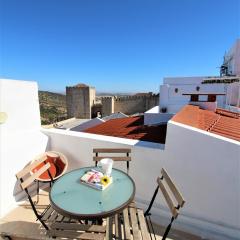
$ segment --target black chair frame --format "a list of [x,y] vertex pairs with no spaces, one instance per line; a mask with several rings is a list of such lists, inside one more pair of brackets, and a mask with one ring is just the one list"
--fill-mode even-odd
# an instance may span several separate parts
[[[147,209],[144,213],[149,232],[152,232],[154,236],[154,239],[156,240],[156,236],[151,219],[151,210],[154,202],[159,191],[160,185],[159,187],[159,183],[154,192],[151,200]],[[176,188],[174,188],[175,194],[174,192],[175,198],[177,194],[178,200],[177,198],[178,203],[177,206],[174,206],[175,210],[179,211],[178,210],[184,205],[185,201],[182,197],[181,195]],[[166,228],[166,229],[163,235],[162,240],[165,240],[167,237],[171,229],[172,225],[178,214],[176,215],[171,217],[170,222]],[[161,181],[164,179],[164,175],[167,179],[167,181],[170,181],[173,185],[172,181],[165,171],[166,170],[162,169],[162,176],[157,179],[160,181]],[[150,233],[151,240],[153,238]],[[163,197],[165,197],[164,195],[163,193]]]

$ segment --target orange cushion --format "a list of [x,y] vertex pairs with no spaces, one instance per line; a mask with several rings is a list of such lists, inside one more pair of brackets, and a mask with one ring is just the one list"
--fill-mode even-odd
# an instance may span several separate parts
[[[48,170],[49,170],[52,177],[53,179],[56,175],[56,173],[57,171],[53,161],[50,159],[48,159],[45,161],[50,163],[50,168]],[[50,181],[51,179],[49,175],[47,169],[46,171],[39,176],[38,179],[48,180]],[[32,170],[34,174],[34,172],[35,172],[45,165],[44,161],[43,163],[40,164]]]

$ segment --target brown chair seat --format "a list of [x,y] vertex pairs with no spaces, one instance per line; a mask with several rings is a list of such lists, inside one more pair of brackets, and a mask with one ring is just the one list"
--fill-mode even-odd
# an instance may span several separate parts
[[108,228],[111,236],[113,237],[108,239],[112,239],[114,238],[120,240],[151,240],[153,235],[155,240],[156,238],[151,218],[151,214],[150,211],[157,195],[158,191],[160,190],[168,206],[172,216],[169,225],[168,225],[162,238],[162,240],[165,240],[170,230],[174,220],[178,217],[180,208],[182,208],[185,202],[181,194],[172,180],[166,171],[163,168],[161,171],[162,176],[157,178],[157,188],[156,188],[151,201],[148,208],[145,212],[141,209],[137,208],[134,202],[133,202],[125,209],[121,213],[117,214],[113,217],[108,219]]

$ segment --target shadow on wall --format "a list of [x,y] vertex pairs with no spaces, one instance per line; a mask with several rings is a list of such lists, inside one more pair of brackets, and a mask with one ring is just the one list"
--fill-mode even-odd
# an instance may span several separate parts
[[133,139],[135,135],[138,135],[138,140],[143,141],[153,142],[161,144],[165,144],[167,129],[167,124],[163,124],[165,125],[149,126],[144,126],[144,125],[130,131],[128,135],[130,138],[132,135]]
[[128,125],[125,127],[132,127],[139,126],[144,124],[144,117],[142,116],[140,117],[136,117],[136,119]]
[[140,141],[138,142],[133,146],[140,147],[145,147],[155,149],[164,150],[165,148],[165,146],[166,145],[157,143],[145,141]]

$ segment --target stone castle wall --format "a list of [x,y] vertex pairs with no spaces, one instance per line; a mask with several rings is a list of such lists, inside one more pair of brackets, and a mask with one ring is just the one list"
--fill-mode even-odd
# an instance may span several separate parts
[[153,94],[147,98],[146,105],[146,111],[156,106],[159,106],[159,94]]
[[102,116],[106,116],[112,114],[110,113],[114,113],[121,112],[130,115],[136,113],[142,113],[146,111],[155,106],[159,105],[159,94],[146,94],[148,95],[143,95],[139,96],[135,95],[136,96],[116,97],[103,97],[102,100]]
[[115,112],[122,112],[129,115],[132,114],[137,113],[141,113],[145,111],[146,107],[146,97],[140,96],[130,96],[126,97],[121,97],[115,98],[114,106]]
[[67,112],[68,118],[72,118],[72,117],[84,119],[90,119],[95,117],[100,114],[102,117],[110,115],[113,113],[121,112],[125,114],[129,115],[137,113],[143,113],[153,107],[159,105],[159,94],[154,94],[150,93],[138,95],[129,96],[121,97],[101,97],[101,104],[97,103],[95,105],[96,99],[95,92],[95,88],[88,86],[84,84],[79,84],[72,87],[66,87],[66,92]]

